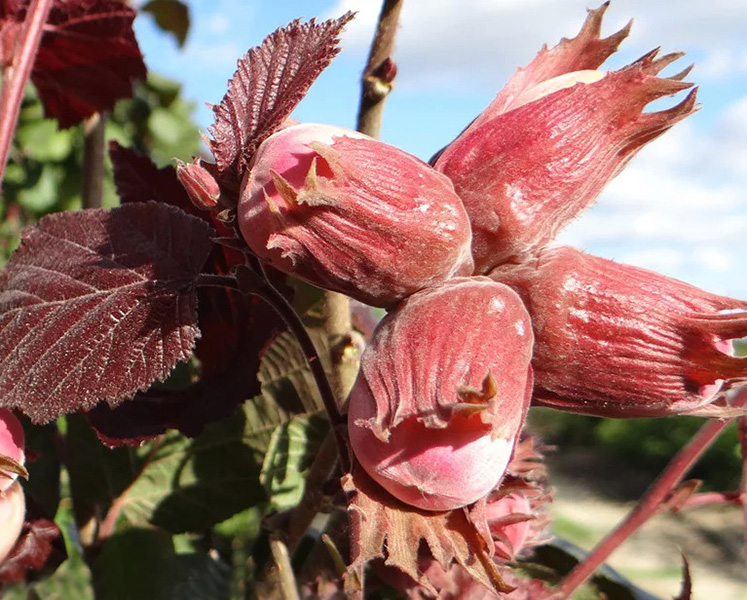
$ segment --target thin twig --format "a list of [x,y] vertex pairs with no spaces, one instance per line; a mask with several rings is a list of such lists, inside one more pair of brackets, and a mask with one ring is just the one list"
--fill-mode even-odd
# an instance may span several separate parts
[[304,491],[301,501],[291,512],[288,525],[288,537],[287,542],[288,548],[291,553],[295,552],[301,540],[319,511],[325,495],[322,491],[323,486],[331,477],[337,461],[337,447],[334,433],[330,431],[326,436],[313,461],[306,477]]
[[25,86],[30,76],[34,60],[43,32],[43,27],[46,22],[53,0],[33,0],[27,12],[25,20],[18,37],[15,53],[11,63],[4,68],[2,93],[0,91],[0,180],[2,180],[9,155],[12,141],[23,97]]
[[196,277],[195,285],[199,287],[219,287],[237,290],[239,289],[238,281],[234,276],[228,275],[222,275],[205,273],[201,273]]
[[283,295],[267,281],[265,285],[260,288],[249,292],[264,299],[284,321],[297,340],[306,358],[325,407],[336,441],[341,464],[345,470],[349,470],[350,466],[347,443],[343,433],[346,420],[340,413],[335,396],[316,349],[303,324],[291,305]]
[[[242,293],[255,295],[263,299],[282,319],[301,347],[317,386],[335,437],[341,464],[348,471],[350,463],[347,442],[344,433],[345,419],[340,412],[333,390],[325,372],[317,350],[302,321],[289,302],[271,283],[261,262],[254,255],[247,255],[247,264],[236,269],[236,284]],[[218,285],[222,276],[202,274],[197,280],[203,285]]]
[[327,336],[330,351],[331,383],[339,407],[341,407],[353,384],[358,371],[358,361],[349,359],[351,350],[356,351],[352,341],[352,326],[350,298],[340,293],[325,289],[322,302],[322,312],[323,318],[322,327]]
[[372,44],[367,64],[362,76],[362,94],[357,123],[357,129],[365,134],[378,138],[381,126],[383,112],[385,101],[393,86],[393,81],[396,74],[396,67],[392,59],[393,48],[398,26],[399,18],[403,4],[403,0],[384,0],[379,17],[377,29]]
[[106,153],[105,138],[105,129],[107,117],[105,113],[96,113],[88,119],[85,125],[83,172],[82,197],[82,208],[98,208],[102,207],[105,157]]
[[[673,458],[658,478],[647,491],[636,506],[615,529],[606,536],[587,556],[584,561],[577,565],[565,578],[559,587],[563,597],[568,597],[593,574],[621,544],[653,516],[665,508],[664,500],[679,483],[697,460],[717,438],[730,421],[726,420],[711,420],[704,424],[685,447]],[[747,406],[747,389],[745,389],[733,399],[732,406]]]
[[274,561],[277,569],[281,590],[284,600],[300,600],[299,594],[290,560],[288,549],[282,541],[275,537],[271,537],[270,541],[270,545]]
[[707,505],[720,504],[732,504],[741,505],[747,502],[747,496],[737,491],[732,492],[708,492],[695,494],[689,498],[686,502],[679,510],[683,510]]

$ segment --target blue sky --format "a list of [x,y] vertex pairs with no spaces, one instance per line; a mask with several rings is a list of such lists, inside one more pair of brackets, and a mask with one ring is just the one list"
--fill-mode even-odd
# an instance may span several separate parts
[[[719,293],[747,298],[747,29],[747,3],[743,0],[684,0],[654,3],[647,0],[616,0],[608,12],[603,33],[613,33],[634,17],[633,32],[620,51],[603,68],[619,68],[656,46],[666,51],[685,51],[688,55],[671,68],[673,73],[694,61],[697,66],[688,79],[699,85],[700,111],[645,148],[603,193],[597,205],[568,228],[558,240],[616,260],[654,269]],[[553,45],[563,36],[575,36],[591,4],[580,0],[406,0],[394,56],[399,68],[397,84],[385,110],[382,139],[425,159],[450,140],[485,107],[517,66],[527,64],[544,42]],[[186,47],[181,51],[144,16],[136,21],[136,31],[149,68],[183,82],[185,96],[195,101],[198,121],[204,129],[211,123],[211,112],[201,104],[220,102],[239,57],[277,27],[297,18],[338,16],[349,9],[359,13],[343,38],[343,51],[315,85],[294,115],[297,120],[354,127],[359,91],[359,78],[380,4],[371,0],[293,0],[281,2],[246,0],[192,0],[193,24]]]

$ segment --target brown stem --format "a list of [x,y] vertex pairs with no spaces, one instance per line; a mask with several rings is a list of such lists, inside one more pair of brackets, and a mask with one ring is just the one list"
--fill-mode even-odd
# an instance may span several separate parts
[[200,273],[196,278],[195,285],[199,287],[203,286],[206,287],[218,287],[239,290],[239,285],[237,279],[231,275],[222,275],[206,273]]
[[373,137],[379,137],[385,101],[393,86],[393,81],[396,74],[396,67],[392,59],[393,48],[400,14],[403,4],[403,0],[384,0],[379,17],[377,28],[370,52],[367,64],[362,77],[362,93],[357,124],[357,129],[362,132]]
[[3,70],[3,85],[0,94],[0,180],[2,180],[10,151],[11,144],[23,97],[25,86],[30,76],[34,60],[42,35],[43,27],[46,22],[53,0],[32,0],[17,40],[15,52],[11,62]]
[[85,125],[83,173],[82,202],[82,208],[98,208],[102,207],[105,156],[106,154],[105,137],[106,113],[97,113],[88,119]]
[[270,541],[271,550],[277,571],[282,594],[284,600],[300,600],[299,594],[291,564],[288,549],[279,538],[272,537]]
[[323,322],[322,326],[327,335],[330,352],[331,382],[339,406],[342,406],[356,378],[359,365],[358,351],[353,341],[350,299],[341,293],[325,290],[323,298]]
[[348,470],[350,465],[347,447],[347,442],[341,430],[345,424],[345,419],[340,413],[334,393],[327,378],[315,347],[305,328],[290,304],[277,290],[268,283],[268,286],[254,293],[266,300],[284,321],[298,341],[306,358],[322,398],[337,443],[338,453],[344,469]]
[[[560,586],[562,597],[568,597],[593,574],[620,545],[649,519],[663,509],[664,501],[706,449],[713,443],[730,421],[726,420],[712,420],[703,425],[686,446],[681,449],[643,496],[638,504],[613,531],[608,534],[587,556],[584,561],[579,564],[565,577]],[[738,407],[747,405],[747,389],[743,389],[734,399],[732,405]]]
[[[285,297],[272,285],[261,262],[255,257],[248,255],[249,264],[236,270],[236,281],[238,288],[242,293],[255,295],[267,302],[285,323],[300,345],[320,393],[336,442],[341,464],[346,471],[350,468],[347,440],[344,434],[345,419],[341,413],[335,395],[325,372],[317,350],[297,313]],[[202,274],[197,280],[217,282],[219,276]]]
[[330,479],[337,461],[337,447],[334,434],[330,431],[325,438],[315,457],[305,480],[304,492],[301,500],[291,513],[289,520],[287,545],[291,554],[295,551],[308,528],[319,511],[324,498],[323,486]]

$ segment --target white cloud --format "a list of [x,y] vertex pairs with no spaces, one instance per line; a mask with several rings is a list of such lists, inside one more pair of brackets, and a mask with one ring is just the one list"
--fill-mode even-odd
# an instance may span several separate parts
[[[588,0],[423,0],[410,0],[404,4],[396,49],[396,58],[404,77],[402,85],[440,85],[456,81],[463,85],[497,87],[519,66],[527,63],[543,43],[554,44],[563,36],[575,35],[584,19]],[[743,49],[747,33],[747,3],[742,0],[681,0],[676,3],[645,0],[618,0],[613,2],[605,18],[603,33],[608,34],[620,29],[631,17],[635,17],[633,36],[623,45],[626,61],[658,45],[669,51],[686,51],[704,64],[702,76],[721,77],[733,75],[734,71],[747,71],[747,57]],[[345,37],[346,48],[363,54],[368,49],[380,4],[364,0],[340,0],[328,14],[337,15],[346,10],[357,10],[358,15]]]
[[747,72],[747,50],[735,48],[725,48],[721,47],[710,51],[705,59],[698,64],[697,76],[709,79],[725,79],[737,75],[741,75]]
[[726,108],[712,128],[704,129],[682,123],[643,150],[619,176],[609,184],[600,198],[599,203],[561,235],[558,242],[572,244],[625,262],[660,271],[721,293],[747,297],[747,279],[743,277],[743,267],[747,262],[747,128],[747,95]]
[[212,34],[218,35],[226,33],[230,28],[231,22],[228,16],[223,13],[211,15],[207,22],[207,30]]

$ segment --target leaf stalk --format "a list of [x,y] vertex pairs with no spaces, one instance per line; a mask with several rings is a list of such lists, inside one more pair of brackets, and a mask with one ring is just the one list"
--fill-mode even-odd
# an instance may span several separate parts
[[[718,437],[731,420],[711,420],[704,424],[691,439],[670,462],[640,500],[638,504],[613,531],[608,534],[563,580],[559,588],[564,598],[568,598],[575,590],[592,576],[595,572],[617,548],[651,518],[666,508],[665,501],[669,494],[682,480],[688,471]],[[747,388],[743,388],[730,404],[735,407],[747,406]]]
[[41,39],[43,31],[53,0],[32,0],[17,40],[15,52],[11,62],[3,68],[3,85],[0,94],[0,180],[3,179],[10,151],[13,136],[17,122],[26,83],[30,77],[34,61]]

